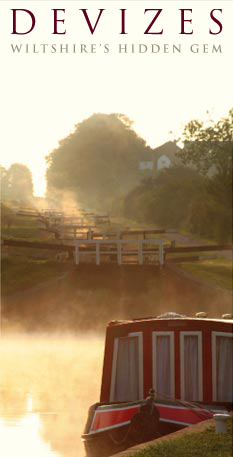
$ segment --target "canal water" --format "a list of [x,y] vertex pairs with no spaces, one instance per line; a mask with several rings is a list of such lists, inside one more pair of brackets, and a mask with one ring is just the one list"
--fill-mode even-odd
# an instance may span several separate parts
[[28,335],[24,334],[12,335],[2,336],[0,340],[0,456],[6,457],[84,457],[85,454],[81,438],[89,406],[99,400],[104,344],[104,335],[98,336],[91,334],[76,336],[68,335]]

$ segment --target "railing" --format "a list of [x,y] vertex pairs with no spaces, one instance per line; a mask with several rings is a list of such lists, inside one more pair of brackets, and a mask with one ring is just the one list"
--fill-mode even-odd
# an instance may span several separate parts
[[[63,225],[59,227],[57,227],[56,231],[58,232],[61,239],[73,241],[78,240],[78,236],[85,236],[88,240],[92,239],[95,227],[95,226],[85,224],[87,225]],[[65,237],[70,237],[68,238]]]
[[[75,262],[78,266],[80,263],[80,255],[95,255],[95,264],[100,266],[101,260],[101,255],[111,255],[115,254],[117,258],[117,264],[122,266],[123,262],[123,256],[128,255],[137,256],[138,264],[143,265],[145,255],[155,255],[158,251],[159,257],[159,261],[160,267],[164,265],[164,240],[157,240],[153,239],[149,240],[121,240],[75,240]],[[123,250],[128,244],[132,244],[136,245],[136,249],[132,250]],[[149,249],[144,250],[144,246],[147,245],[158,245],[158,250],[154,247],[153,249],[147,248]],[[101,247],[105,248],[101,253]],[[95,249],[91,249],[92,246]]]
[[[94,240],[99,239],[126,239],[131,237],[136,239],[146,239],[151,240],[150,236],[165,233],[165,230],[161,229],[140,229],[134,230],[125,228],[121,226],[115,226],[117,225],[107,227],[101,226],[92,225],[87,223],[66,224],[62,224],[56,225],[55,223],[50,225],[51,231],[57,232],[60,239],[67,239],[71,240],[82,239]],[[70,238],[66,238],[67,235]]]
[[86,221],[84,217],[76,216],[49,216],[48,221],[49,221],[49,225],[50,227],[57,226],[62,228],[63,227],[77,227],[82,226],[86,224]]

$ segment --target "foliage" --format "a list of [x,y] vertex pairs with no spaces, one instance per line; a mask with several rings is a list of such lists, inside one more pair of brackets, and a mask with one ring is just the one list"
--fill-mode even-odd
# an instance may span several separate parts
[[136,219],[141,222],[152,223],[165,228],[184,228],[194,233],[223,242],[230,241],[232,236],[232,159],[233,137],[233,108],[229,113],[229,118],[221,119],[216,123],[211,122],[208,126],[197,120],[193,120],[185,127],[183,135],[184,149],[177,153],[177,157],[181,159],[185,166],[178,166],[163,170],[153,179],[146,180],[129,193],[125,200],[124,209],[124,215]]
[[6,168],[0,165],[0,174],[1,190],[1,198],[7,194],[7,181],[6,176],[7,172]]
[[184,149],[176,154],[182,160],[185,165],[194,165],[198,170],[204,174],[210,173],[211,175],[215,174],[225,183],[231,183],[232,175],[232,164],[233,142],[233,107],[229,112],[229,117],[221,119],[215,123],[210,120],[207,126],[201,121],[195,120],[190,121],[185,127],[183,132],[182,139],[184,145]]
[[230,236],[232,227],[232,165],[233,143],[233,107],[229,112],[228,117],[221,119],[217,122],[209,121],[208,126],[197,120],[191,121],[185,128],[183,134],[184,149],[177,154],[185,164],[195,166],[202,173],[206,176],[205,188],[206,186],[205,198],[193,205],[192,212],[190,216],[190,224],[193,231],[205,235],[210,231],[210,236],[214,237],[222,241]]
[[146,150],[146,145],[144,140],[138,136],[132,128],[132,122],[125,116],[118,114],[96,114],[76,125],[74,132],[60,142],[58,147],[47,157],[48,167],[47,174],[48,190],[50,197],[54,189],[73,192],[77,199],[82,201],[87,207],[96,207],[98,206],[102,209],[109,207],[114,199],[119,198],[135,186],[139,179],[138,160]]
[[152,179],[146,180],[129,194],[126,199],[124,208],[125,216],[135,217],[142,222],[146,222],[167,228],[178,228],[186,221],[193,195],[196,194],[196,199],[203,191],[203,178],[195,170],[180,166],[175,166],[170,168],[164,169],[159,172],[156,178]]
[[33,196],[33,190],[32,175],[30,170],[26,165],[15,163],[10,166],[8,170],[1,166],[1,194],[2,200],[14,200],[20,202],[24,204],[30,202]]
[[202,198],[193,200],[189,208],[187,223],[187,227],[192,233],[196,233],[202,236],[215,239],[221,242],[231,241],[232,235],[232,212],[230,208],[216,200],[210,192],[205,191]]

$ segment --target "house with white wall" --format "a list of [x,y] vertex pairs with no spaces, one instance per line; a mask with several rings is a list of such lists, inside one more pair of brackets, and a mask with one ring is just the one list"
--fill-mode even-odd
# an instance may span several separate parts
[[148,148],[145,155],[139,162],[139,170],[146,175],[154,174],[164,168],[168,168],[178,163],[179,161],[176,156],[177,152],[181,149],[173,142],[170,141],[154,149]]

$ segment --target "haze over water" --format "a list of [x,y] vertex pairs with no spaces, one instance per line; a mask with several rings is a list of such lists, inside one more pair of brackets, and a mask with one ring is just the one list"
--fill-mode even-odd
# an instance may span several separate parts
[[99,400],[104,343],[104,334],[100,337],[92,334],[75,336],[71,335],[57,335],[53,336],[20,334],[1,337],[0,364],[1,369],[0,384],[0,456],[8,457],[81,457],[85,455],[81,437],[86,419],[89,406]]
[[200,311],[206,311],[210,317],[219,317],[224,313],[231,312],[232,295],[229,291],[207,288],[182,277],[169,270],[120,270],[105,268],[93,272],[89,267],[75,273],[43,289],[12,296],[3,300],[2,327],[4,331],[0,339],[0,457],[84,457],[84,450],[81,438],[90,405],[99,401],[104,347],[104,329],[110,320],[154,316],[170,311],[193,316]]

